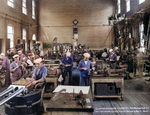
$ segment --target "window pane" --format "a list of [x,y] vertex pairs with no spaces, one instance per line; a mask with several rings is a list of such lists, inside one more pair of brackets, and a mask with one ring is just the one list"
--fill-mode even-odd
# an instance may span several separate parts
[[33,19],[35,19],[35,16],[32,16]]
[[7,1],[13,2],[13,0],[9,0]]
[[130,11],[130,0],[126,0],[126,12]]
[[23,2],[22,6],[25,7],[26,7],[26,3]]
[[24,14],[27,14],[27,12],[26,8],[23,7],[22,9]]
[[144,2],[146,1],[144,0],[139,0],[139,4],[143,3]]
[[32,0],[32,7],[35,7],[35,2],[36,1]]
[[144,24],[140,24],[139,27],[140,31],[139,29],[140,33],[140,49],[143,53],[145,51],[144,44],[145,40],[143,38],[144,33],[143,35],[144,29]]
[[36,1],[32,0],[32,18],[35,19],[35,2]]
[[7,37],[8,39],[13,40],[13,34],[8,34]]
[[13,30],[14,31],[12,26],[7,26],[7,38],[10,39],[10,48],[14,47],[14,35],[13,32],[14,34]]
[[32,38],[32,40],[36,40],[36,38],[35,33]]
[[141,31],[144,31],[144,24],[141,24]]
[[35,10],[33,9],[32,15],[35,15]]
[[127,6],[131,5],[130,4],[129,0],[127,3]]
[[14,7],[14,4],[13,3],[8,1],[7,4],[12,7]]
[[23,33],[22,34],[23,40],[26,40],[26,31],[27,30],[23,29]]
[[27,42],[25,42],[25,51],[29,50],[27,48]]
[[13,48],[14,46],[14,42],[12,41],[10,41],[10,48]]
[[121,9],[119,4],[118,7],[118,14],[121,13]]
[[10,33],[14,34],[13,33],[13,27],[12,26],[8,26],[7,28],[7,32]]
[[117,3],[120,4],[120,0],[118,0]]

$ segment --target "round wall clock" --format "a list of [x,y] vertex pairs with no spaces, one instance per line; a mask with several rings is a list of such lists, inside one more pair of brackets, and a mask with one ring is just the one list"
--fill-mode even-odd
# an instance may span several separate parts
[[74,25],[77,25],[78,24],[78,20],[75,19],[73,22]]

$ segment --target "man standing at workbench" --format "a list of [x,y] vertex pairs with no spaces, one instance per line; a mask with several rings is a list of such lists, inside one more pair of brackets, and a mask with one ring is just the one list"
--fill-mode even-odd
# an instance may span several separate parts
[[71,56],[71,53],[70,52],[66,52],[66,54],[67,55],[63,56],[61,63],[62,64],[64,64],[64,68],[63,77],[62,85],[64,85],[65,79],[67,75],[68,72],[69,74],[69,83],[68,84],[72,83],[71,82],[72,71],[73,59]]

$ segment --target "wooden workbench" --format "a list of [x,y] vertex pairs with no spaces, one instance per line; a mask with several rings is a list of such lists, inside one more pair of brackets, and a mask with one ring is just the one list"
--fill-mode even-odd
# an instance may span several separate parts
[[[86,94],[85,95],[83,91],[83,94],[84,98],[88,100],[91,100],[87,102],[83,108],[82,106],[78,104],[78,100],[74,100],[72,99],[73,97],[73,93],[71,92],[67,93],[67,90],[66,91],[66,93],[59,93],[59,98],[58,98],[55,100],[53,100],[53,98],[58,96],[58,93],[55,92],[54,96],[51,99],[48,104],[46,108],[46,110],[48,114],[49,115],[92,115],[94,110],[93,107],[93,101],[91,92],[90,87],[86,87],[88,89],[88,93]],[[78,95],[77,90],[81,90],[83,89],[81,88],[86,88],[81,86],[60,86],[64,88],[62,89],[67,89],[71,90],[69,89],[73,90],[70,88],[74,88],[75,92],[74,95]],[[58,85],[57,89],[59,87]]]
[[[111,76],[105,77],[102,75],[95,75],[90,78],[91,80],[92,89],[93,99],[98,98],[119,98],[121,100],[125,99],[124,98],[124,76]],[[119,83],[121,85],[120,88],[121,89],[120,94],[114,95],[95,95],[94,92],[94,87],[95,83]]]
[[[48,74],[46,78],[46,83],[48,84],[49,83],[53,83],[54,85],[55,86],[51,89],[52,91],[57,87],[58,83],[58,79],[61,73],[61,70],[59,69],[57,69],[57,74]],[[44,93],[43,97],[45,98],[49,98],[53,96],[53,93]],[[59,70],[59,71],[58,72],[58,70]]]

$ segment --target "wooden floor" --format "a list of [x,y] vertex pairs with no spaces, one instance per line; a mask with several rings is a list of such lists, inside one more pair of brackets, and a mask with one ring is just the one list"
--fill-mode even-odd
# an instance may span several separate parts
[[[149,91],[150,85],[147,85],[144,80],[140,78],[135,78],[137,79],[125,80],[125,90],[124,101],[120,101],[119,99],[99,99],[95,100],[93,104],[94,106],[94,111],[93,115],[150,115],[150,89]],[[4,115],[4,106],[1,106],[0,109],[0,115]],[[49,100],[43,100],[45,106],[47,105],[48,101]],[[43,115],[47,115],[46,111]]]
[[146,84],[144,80],[139,78],[135,78],[137,79],[127,80],[125,80],[125,90],[124,101],[121,101],[117,99],[101,99],[94,101],[94,111],[93,115],[150,115],[150,92],[149,88],[150,86]]

